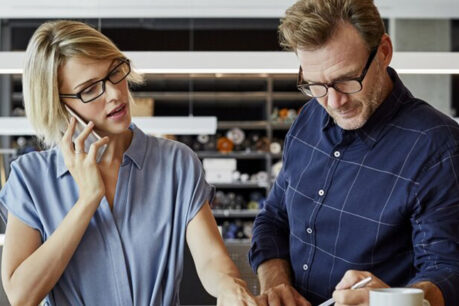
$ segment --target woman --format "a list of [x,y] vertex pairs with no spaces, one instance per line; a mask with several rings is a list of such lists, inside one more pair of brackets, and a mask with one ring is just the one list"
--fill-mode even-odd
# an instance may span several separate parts
[[[223,244],[209,206],[215,190],[206,183],[200,162],[193,152],[180,143],[148,136],[132,124],[129,105],[132,100],[127,83],[137,84],[142,79],[131,70],[129,61],[107,37],[83,23],[68,21],[44,23],[37,29],[27,47],[23,83],[24,98],[27,115],[37,133],[52,149],[24,155],[12,163],[10,176],[0,195],[0,204],[3,219],[8,219],[2,262],[2,281],[9,300],[15,305],[35,305],[44,299],[51,305],[177,305],[179,284],[182,276],[184,243],[188,243],[200,278],[206,290],[216,297],[220,305],[251,305],[255,304]],[[90,124],[72,142],[76,121],[67,112],[64,105],[68,106]],[[84,142],[93,129],[103,137],[85,151]],[[100,161],[96,162],[96,154],[103,145],[108,145]]]

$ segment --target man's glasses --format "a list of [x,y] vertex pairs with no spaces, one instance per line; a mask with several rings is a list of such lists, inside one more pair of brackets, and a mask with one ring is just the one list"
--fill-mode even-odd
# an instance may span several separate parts
[[369,57],[363,70],[361,74],[358,78],[344,80],[340,80],[329,83],[304,83],[302,76],[302,69],[300,65],[300,67],[297,82],[297,88],[305,95],[309,97],[318,98],[325,97],[328,93],[328,88],[332,87],[337,91],[341,93],[347,94],[351,94],[356,93],[361,91],[363,86],[362,83],[377,52],[378,48],[379,47],[375,47],[370,53]]
[[80,99],[84,103],[88,103],[93,101],[103,95],[105,91],[105,84],[107,80],[114,84],[118,84],[128,76],[131,71],[129,60],[124,58],[118,60],[121,62],[117,64],[104,78],[94,82],[85,87],[75,94],[59,94],[60,98],[65,98]]

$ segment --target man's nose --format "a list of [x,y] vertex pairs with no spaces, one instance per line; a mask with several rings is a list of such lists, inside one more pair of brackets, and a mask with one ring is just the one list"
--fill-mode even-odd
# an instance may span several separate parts
[[349,99],[348,95],[342,93],[338,91],[332,87],[331,86],[328,90],[327,101],[327,105],[328,107],[333,109],[337,109],[341,108],[344,104],[346,104]]

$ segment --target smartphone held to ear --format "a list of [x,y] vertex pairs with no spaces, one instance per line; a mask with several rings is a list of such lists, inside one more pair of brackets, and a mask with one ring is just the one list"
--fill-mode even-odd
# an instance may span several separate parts
[[[72,136],[72,141],[74,141],[86,127],[88,124],[77,114],[69,107],[66,105],[64,105],[67,110],[70,114],[70,115],[76,119],[76,124],[74,133]],[[84,145],[84,152],[88,152],[91,144],[101,139],[101,138],[93,129],[86,139]],[[102,156],[107,148],[108,144],[104,144],[104,145],[100,147],[97,153],[96,158],[97,163],[101,160]]]

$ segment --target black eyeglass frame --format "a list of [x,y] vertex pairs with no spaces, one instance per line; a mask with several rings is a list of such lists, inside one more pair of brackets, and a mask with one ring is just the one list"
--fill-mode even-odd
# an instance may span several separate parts
[[[114,85],[118,84],[122,81],[130,74],[131,70],[130,62],[129,59],[123,58],[119,58],[120,63],[115,66],[114,68],[109,71],[105,77],[94,82],[86,86],[78,92],[74,94],[60,94],[59,97],[62,98],[81,99],[79,100],[83,103],[88,103],[94,101],[105,93],[105,85],[106,81],[110,81]],[[102,82],[102,90],[100,94],[90,100],[84,101],[82,97],[82,93],[87,89],[100,82]],[[125,76],[116,82],[113,82],[110,78],[110,77],[115,70],[119,68],[122,64],[127,64],[128,68],[128,70]]]
[[[379,47],[379,45],[373,49],[370,53],[368,59],[360,76],[356,78],[347,79],[336,81],[329,83],[303,83],[302,74],[302,67],[300,66],[298,75],[297,80],[297,89],[305,95],[309,97],[316,98],[320,98],[326,96],[328,93],[328,89],[331,87],[337,91],[344,94],[353,94],[361,91],[363,87],[362,83],[366,75],[377,52]],[[344,92],[339,89],[335,87],[335,84],[344,82],[348,82],[351,81],[357,81],[360,85],[360,89],[352,92]],[[325,89],[325,94],[320,96],[313,96],[307,93],[305,87],[315,86],[313,85],[319,86],[323,86]]]

